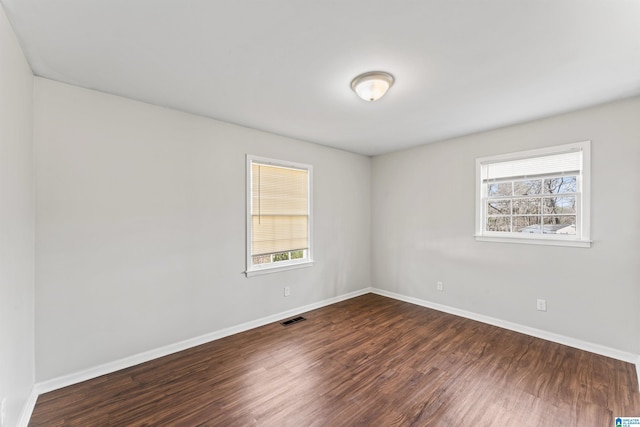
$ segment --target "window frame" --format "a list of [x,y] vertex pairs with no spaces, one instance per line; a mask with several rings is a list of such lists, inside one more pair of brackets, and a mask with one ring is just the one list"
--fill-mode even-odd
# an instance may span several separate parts
[[[552,146],[536,149],[483,157],[476,159],[476,186],[475,237],[477,241],[512,243],[590,248],[592,242],[590,238],[590,201],[591,179],[590,172],[591,156],[590,151],[591,141],[586,141]],[[582,154],[582,163],[580,172],[577,176],[576,207],[576,235],[503,232],[494,232],[485,230],[486,219],[488,215],[485,208],[486,192],[486,185],[483,181],[482,173],[484,165],[495,163],[513,161],[529,158],[542,157],[556,154],[560,154],[580,150]]]
[[[244,273],[248,277],[307,267],[314,265],[313,254],[313,166],[308,164],[270,158],[246,154],[246,246],[245,250],[246,256],[246,269]],[[256,264],[252,264],[252,244],[253,240],[252,209],[252,164],[255,163],[279,167],[306,170],[307,174],[308,195],[307,202],[308,215],[307,230],[308,246],[306,258],[296,260],[280,261],[276,263]]]

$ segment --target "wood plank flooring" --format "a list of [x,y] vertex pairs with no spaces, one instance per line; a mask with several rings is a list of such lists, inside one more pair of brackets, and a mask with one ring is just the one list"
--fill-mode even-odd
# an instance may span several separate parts
[[634,365],[373,294],[368,294],[304,314],[307,320],[285,327],[278,322],[40,396],[31,419],[30,426],[479,426],[614,426],[614,416],[640,416],[640,399]]

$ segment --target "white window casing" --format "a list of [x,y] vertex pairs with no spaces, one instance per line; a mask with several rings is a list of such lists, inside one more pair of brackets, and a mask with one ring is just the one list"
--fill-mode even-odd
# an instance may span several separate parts
[[308,267],[313,264],[312,235],[313,226],[312,219],[312,182],[313,169],[311,165],[247,155],[247,189],[246,226],[247,230],[246,253],[246,272],[247,277],[297,268]]
[[476,159],[476,214],[475,237],[477,241],[483,241],[581,247],[590,247],[590,140],[575,143],[480,158]]

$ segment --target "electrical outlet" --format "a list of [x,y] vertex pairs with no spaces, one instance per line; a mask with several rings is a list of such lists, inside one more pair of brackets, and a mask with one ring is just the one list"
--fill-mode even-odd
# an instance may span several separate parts
[[4,426],[5,425],[6,415],[6,397],[3,397],[1,401],[0,402],[0,427]]
[[290,287],[286,286],[288,287],[284,287],[284,296],[286,297],[290,296]]
[[443,282],[441,281],[437,281],[437,291],[441,291],[445,290],[443,288]]
[[546,300],[544,299],[537,299],[537,310],[540,311],[547,311]]

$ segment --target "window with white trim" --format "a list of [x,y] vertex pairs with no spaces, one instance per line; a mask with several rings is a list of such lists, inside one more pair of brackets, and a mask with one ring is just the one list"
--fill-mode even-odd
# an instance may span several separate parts
[[586,247],[590,246],[589,214],[590,166],[590,141],[476,159],[477,182],[476,197],[476,240]]
[[312,265],[312,166],[308,165],[252,156],[247,156],[247,276]]

